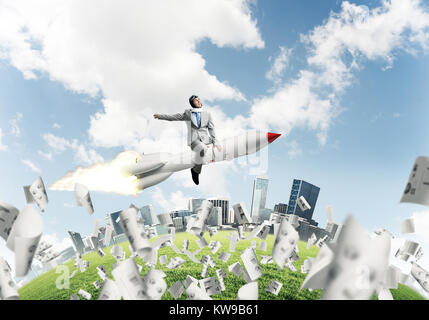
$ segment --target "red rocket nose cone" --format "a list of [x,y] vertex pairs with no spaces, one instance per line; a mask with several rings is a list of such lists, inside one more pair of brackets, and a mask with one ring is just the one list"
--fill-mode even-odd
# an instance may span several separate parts
[[281,134],[273,133],[269,132],[268,134],[267,132],[267,139],[269,143],[271,143],[275,140],[280,136],[281,136]]

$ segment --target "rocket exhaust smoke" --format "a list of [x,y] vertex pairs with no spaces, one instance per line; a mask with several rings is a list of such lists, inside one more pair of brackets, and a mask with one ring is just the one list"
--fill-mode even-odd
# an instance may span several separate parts
[[97,163],[87,168],[79,167],[73,171],[69,172],[57,181],[50,185],[49,190],[68,191],[74,191],[75,183],[80,183],[86,186],[91,191],[96,191],[112,193],[123,195],[136,195],[140,192],[134,186],[135,177],[133,176],[126,177],[121,173],[121,169],[124,165],[135,162],[137,158],[141,158],[141,155],[134,151],[126,151],[120,153],[110,162]]

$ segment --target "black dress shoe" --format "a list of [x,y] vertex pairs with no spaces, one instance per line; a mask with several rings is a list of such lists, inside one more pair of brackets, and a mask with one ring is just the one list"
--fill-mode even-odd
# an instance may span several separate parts
[[191,170],[192,178],[193,182],[197,185],[199,185],[199,174],[192,169]]

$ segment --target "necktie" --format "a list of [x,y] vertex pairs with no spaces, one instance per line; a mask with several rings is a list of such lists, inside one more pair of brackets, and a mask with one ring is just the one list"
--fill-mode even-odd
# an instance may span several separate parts
[[199,129],[201,125],[200,113],[199,112],[195,112],[196,117],[198,126]]

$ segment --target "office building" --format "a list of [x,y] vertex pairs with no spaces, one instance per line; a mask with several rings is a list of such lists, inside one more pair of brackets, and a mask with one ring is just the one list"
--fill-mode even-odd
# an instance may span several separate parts
[[287,213],[288,204],[287,206],[287,204],[279,203],[274,206],[274,212],[277,212],[283,215]]
[[228,225],[229,207],[229,199],[227,198],[221,197],[218,197],[214,198],[206,199],[212,203],[214,207],[219,207],[221,208],[222,216],[222,224],[226,225],[227,223]]
[[182,223],[185,227],[186,224],[185,221],[185,217],[190,216],[194,213],[193,212],[189,210],[175,210],[171,212],[170,213],[173,219],[178,217],[182,219]]
[[269,220],[271,215],[274,211],[273,210],[268,208],[264,208],[259,210],[259,223],[260,223],[266,220]]
[[254,223],[257,223],[259,219],[258,216],[259,216],[259,212],[261,209],[265,209],[267,195],[268,185],[268,181],[269,183],[268,177],[264,176],[259,176],[255,178],[254,182],[252,200],[251,208],[251,212],[250,214],[252,219]]
[[156,217],[154,210],[152,205],[146,205],[139,209],[140,214],[142,218],[144,221],[144,225],[150,225],[148,226],[154,225],[158,223]]
[[230,208],[228,214],[227,224],[231,225],[235,223],[235,213],[233,208]]
[[80,234],[76,232],[70,231],[68,231],[74,246],[77,252],[78,252],[81,254],[85,253],[84,252],[85,245],[83,242]]
[[[320,188],[303,180],[294,179],[293,182],[288,206],[287,211],[288,214],[294,214],[306,219],[311,223],[309,224],[318,225],[312,218],[320,190]],[[297,199],[302,196],[303,196],[311,207],[312,208],[303,212],[298,205]]]
[[124,243],[122,242],[127,242],[128,240],[128,239],[125,233],[123,233],[118,235],[117,235],[113,237],[113,241],[115,244]]
[[183,226],[184,226],[182,217],[176,217],[171,220],[173,220],[173,224],[176,230],[176,231],[180,231],[183,230]]
[[118,221],[116,220],[118,219],[121,212],[122,211],[118,211],[109,214],[110,222],[109,224],[113,227],[114,231],[114,234],[117,235],[123,234],[124,232],[121,227]]

